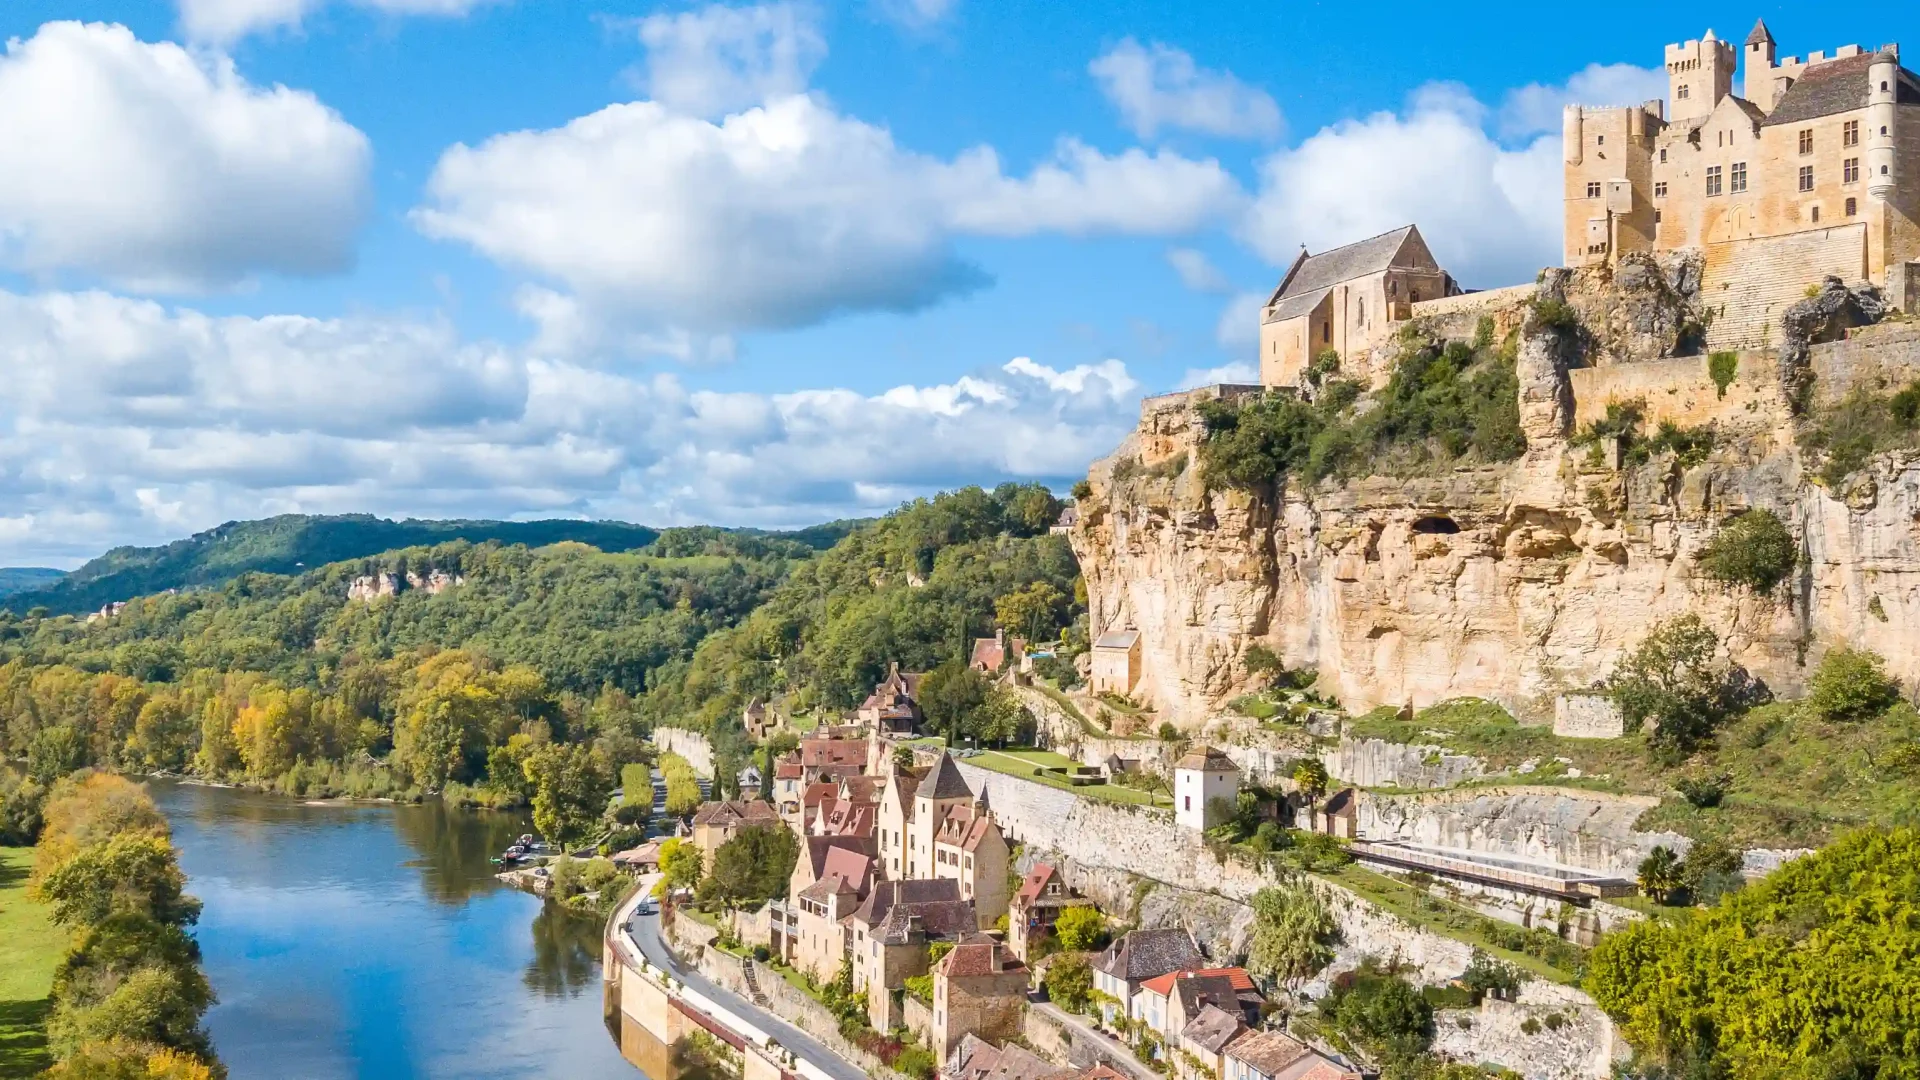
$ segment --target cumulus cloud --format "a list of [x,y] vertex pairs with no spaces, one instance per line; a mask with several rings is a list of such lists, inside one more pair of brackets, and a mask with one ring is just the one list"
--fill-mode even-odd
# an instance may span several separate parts
[[191,54],[174,43],[144,44],[123,26],[46,23],[31,40],[10,40],[0,64],[0,265],[35,274],[74,270],[146,290],[179,290],[229,286],[257,273],[319,274],[343,269],[352,262],[354,237],[367,215],[370,150],[366,137],[306,91],[250,86],[222,54]]
[[1260,162],[1261,189],[1243,224],[1242,237],[1272,264],[1286,265],[1303,244],[1316,252],[1415,223],[1442,264],[1470,287],[1488,287],[1531,280],[1539,268],[1559,261],[1562,223],[1558,136],[1544,136],[1515,148],[1504,146],[1486,131],[1487,110],[1462,88],[1441,84],[1421,88],[1402,113],[1382,112],[1336,124]]
[[[255,32],[282,27],[298,27],[306,16],[327,5],[328,0],[179,0],[180,19],[183,30],[198,41],[228,42]],[[354,6],[391,15],[461,16],[473,9],[496,0],[348,0]]]
[[827,51],[810,11],[790,2],[740,8],[713,5],[696,11],[648,16],[638,22],[639,36],[648,53],[638,83],[652,99],[678,111],[697,116],[718,116],[806,89],[810,75]]
[[1193,248],[1177,247],[1167,251],[1167,259],[1185,287],[1196,292],[1209,293],[1222,293],[1230,290],[1230,283],[1224,274],[1216,268],[1203,252]]
[[945,20],[955,12],[959,6],[958,0],[872,0],[872,7],[882,18],[895,23],[906,29],[916,31],[925,30]]
[[1500,109],[1500,131],[1504,137],[1514,138],[1561,130],[1563,108],[1569,104],[1596,106],[1636,105],[1655,98],[1664,98],[1670,86],[1665,70],[1643,68],[1629,64],[1592,64],[1573,75],[1564,85],[1531,84],[1508,91]]
[[1152,138],[1163,129],[1186,129],[1223,137],[1268,139],[1278,135],[1282,126],[1281,112],[1272,98],[1262,90],[1246,85],[1230,73],[1200,68],[1186,51],[1159,43],[1146,46],[1129,37],[1090,63],[1089,71],[1128,124],[1141,138]]
[[1118,360],[1060,368],[1024,356],[931,385],[900,385],[875,394],[831,387],[782,393],[723,393],[691,389],[672,374],[625,373],[462,339],[441,321],[393,318],[219,317],[100,292],[0,294],[0,422],[0,563],[73,562],[116,542],[159,542],[227,519],[290,511],[467,516],[585,515],[662,523],[701,521],[779,525],[882,512],[904,498],[966,483],[1018,478],[1067,484],[1127,431],[1140,388]]
[[464,242],[483,254],[568,290],[582,327],[616,323],[709,335],[807,325],[846,310],[913,310],[982,284],[985,275],[955,254],[951,241],[962,234],[1021,236],[1044,232],[1166,235],[1190,231],[1234,211],[1242,200],[1238,184],[1218,163],[1135,149],[1109,156],[1070,139],[1026,176],[1008,176],[991,148],[979,147],[946,160],[901,149],[886,130],[834,112],[816,97],[798,94],[711,123],[649,101],[614,105],[556,129],[508,134],[443,153],[413,220],[429,236]]

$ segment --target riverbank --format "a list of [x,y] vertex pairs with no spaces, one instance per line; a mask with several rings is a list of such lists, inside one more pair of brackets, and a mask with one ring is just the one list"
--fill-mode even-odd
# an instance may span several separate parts
[[46,1023],[51,1007],[49,998],[54,972],[65,950],[66,935],[50,922],[46,908],[27,897],[27,885],[34,857],[33,848],[0,847],[0,1078],[30,1077],[52,1064],[46,1049]]

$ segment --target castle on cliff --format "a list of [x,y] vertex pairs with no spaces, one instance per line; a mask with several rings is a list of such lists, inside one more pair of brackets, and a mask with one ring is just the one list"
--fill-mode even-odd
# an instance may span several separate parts
[[[1669,98],[1624,107],[1567,106],[1564,117],[1565,259],[1569,268],[1608,263],[1627,253],[1694,249],[1704,253],[1709,278],[1720,272],[1722,292],[1800,290],[1828,275],[1886,286],[1902,307],[1912,291],[1909,265],[1920,256],[1920,79],[1901,65],[1897,44],[1869,51],[1854,44],[1804,58],[1778,57],[1774,38],[1762,20],[1756,24],[1739,51],[1709,30],[1702,39],[1665,47]],[[1742,68],[1739,94],[1734,93],[1736,68]]]

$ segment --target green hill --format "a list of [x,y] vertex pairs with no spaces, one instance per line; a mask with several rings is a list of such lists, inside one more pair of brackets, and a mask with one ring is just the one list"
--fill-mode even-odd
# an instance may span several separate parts
[[652,543],[660,533],[644,526],[608,521],[547,520],[520,522],[477,520],[389,520],[367,515],[318,516],[291,514],[253,521],[231,522],[161,547],[117,547],[53,583],[11,591],[0,584],[0,597],[16,611],[42,605],[55,615],[96,610],[106,604],[174,589],[219,585],[247,572],[287,574],[398,549],[464,540],[474,544],[490,541],[538,547],[562,541],[581,542],[608,552],[628,551]]
[[65,576],[66,572],[51,568],[33,567],[0,567],[0,597],[24,591],[42,588],[54,583]]

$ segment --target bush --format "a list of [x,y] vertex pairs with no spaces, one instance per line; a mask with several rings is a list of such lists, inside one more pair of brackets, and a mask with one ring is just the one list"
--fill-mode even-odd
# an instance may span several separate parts
[[1843,647],[1831,650],[1824,656],[1811,682],[1808,704],[1821,716],[1829,721],[1856,721],[1878,717],[1900,699],[1898,684],[1886,675],[1883,658],[1870,651]]
[[1520,1027],[1523,1034],[1530,1036],[1536,1036],[1542,1031],[1542,1025],[1539,1019],[1529,1016],[1522,1023]]
[[1727,584],[1744,585],[1761,594],[1771,591],[1789,576],[1798,561],[1798,549],[1793,537],[1779,517],[1769,510],[1755,509],[1741,514],[1717,532],[1701,552],[1697,561],[1707,576]]
[[1093,493],[1090,481],[1084,478],[1075,482],[1072,486],[1070,494],[1076,503],[1083,502],[1091,498]]
[[1839,488],[1850,475],[1864,468],[1876,453],[1913,444],[1920,433],[1920,381],[1891,395],[1877,394],[1863,388],[1856,389],[1838,403],[1820,411],[1799,428],[1799,442],[1803,447],[1824,453],[1825,460],[1819,473],[1827,486]]
[[930,1051],[923,1047],[915,1045],[903,1048],[895,1058],[892,1064],[893,1069],[917,1080],[932,1080],[936,1071],[935,1061]]
[[1060,912],[1054,927],[1054,933],[1064,949],[1077,952],[1096,948],[1105,934],[1105,920],[1097,908],[1089,905],[1077,905]]
[[1337,977],[1332,992],[1318,1004],[1325,1025],[1345,1043],[1378,1058],[1403,1056],[1425,1052],[1433,1036],[1432,1006],[1405,980],[1380,968],[1371,958],[1357,970]]
[[1473,953],[1468,966],[1460,981],[1473,996],[1475,1005],[1488,994],[1501,999],[1511,998],[1518,990],[1521,982],[1519,972],[1510,965],[1495,959],[1486,953],[1476,949]]
[[1719,397],[1724,398],[1726,391],[1736,376],[1738,364],[1738,353],[1728,351],[1710,353],[1708,366],[1709,374],[1717,388]]
[[1698,616],[1689,614],[1655,627],[1646,640],[1616,670],[1606,684],[1628,730],[1637,730],[1652,720],[1659,725],[1648,741],[1662,754],[1685,753],[1711,737],[1714,730],[1738,705],[1730,673],[1716,658],[1720,640]]
[[1691,773],[1683,776],[1675,782],[1675,786],[1688,803],[1697,808],[1706,809],[1719,806],[1730,788],[1732,780],[1731,774],[1724,771],[1710,773]]
[[1580,321],[1577,312],[1562,299],[1544,295],[1536,297],[1533,303],[1532,324],[1542,329],[1558,332],[1570,332],[1579,329]]
[[1071,1012],[1083,1012],[1087,1010],[1093,990],[1092,968],[1084,953],[1063,953],[1056,957],[1049,967],[1043,981],[1050,999],[1061,1007]]

